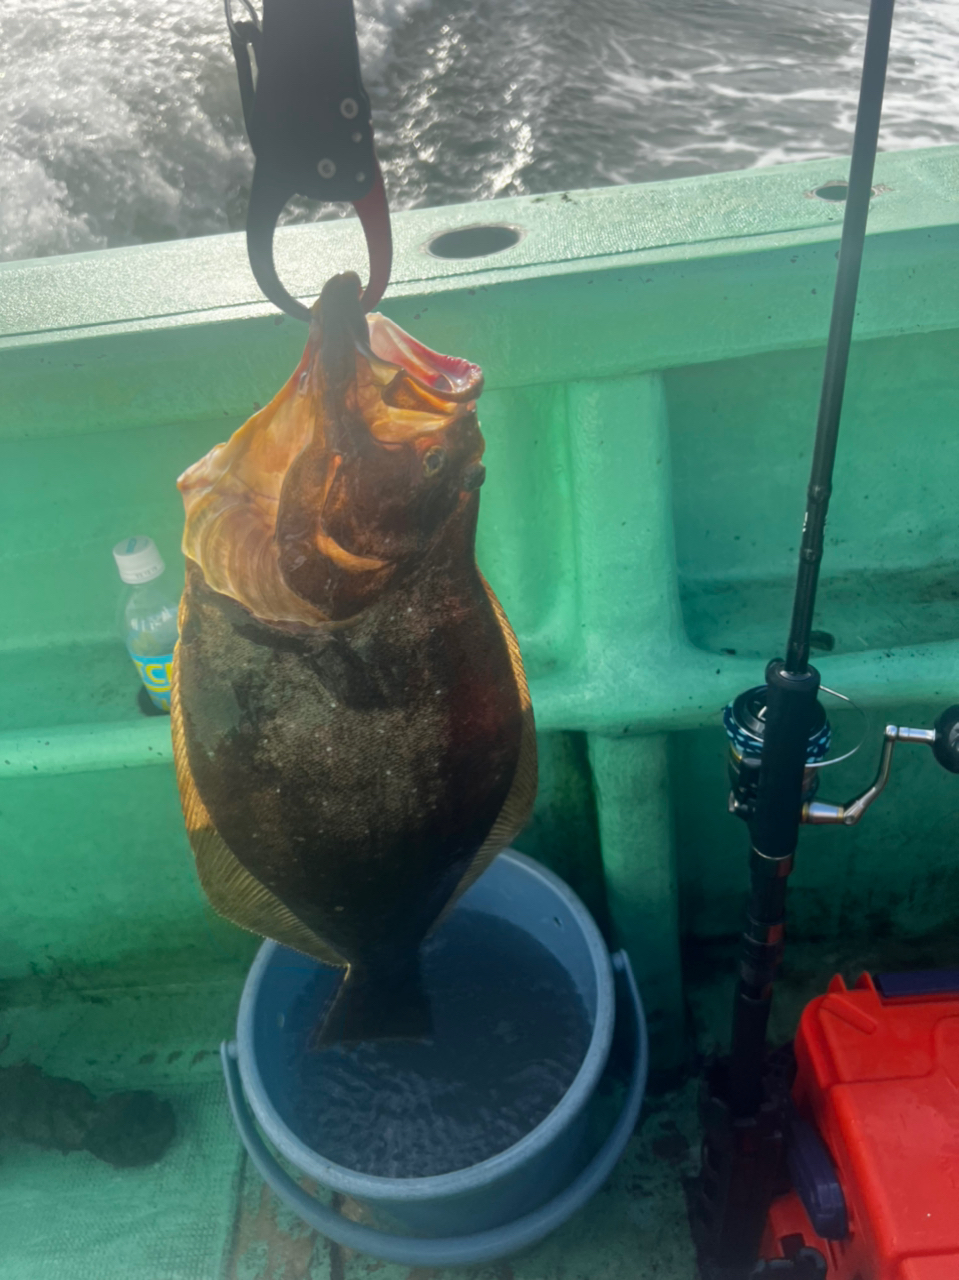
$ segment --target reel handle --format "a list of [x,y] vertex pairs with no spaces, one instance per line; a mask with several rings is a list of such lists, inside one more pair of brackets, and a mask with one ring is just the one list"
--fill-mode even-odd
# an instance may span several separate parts
[[959,705],[953,705],[942,712],[931,730],[892,726],[886,726],[878,773],[873,784],[859,796],[844,805],[839,805],[809,801],[804,805],[802,819],[803,823],[855,825],[884,789],[889,777],[894,749],[897,742],[928,744],[937,762],[951,773],[959,774]]

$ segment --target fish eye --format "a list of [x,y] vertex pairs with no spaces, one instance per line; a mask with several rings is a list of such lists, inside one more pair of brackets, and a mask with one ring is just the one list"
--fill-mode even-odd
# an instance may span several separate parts
[[427,450],[423,458],[423,471],[425,476],[430,477],[437,474],[444,464],[446,457],[445,449],[435,446]]

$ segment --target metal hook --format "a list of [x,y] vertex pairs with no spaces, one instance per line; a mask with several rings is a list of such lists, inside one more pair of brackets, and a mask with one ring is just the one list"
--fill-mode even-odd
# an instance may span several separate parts
[[[275,266],[273,250],[274,233],[281,213],[289,198],[296,192],[285,184],[275,182],[268,171],[259,165],[255,169],[247,217],[247,251],[253,275],[266,297],[287,314],[309,323],[311,310],[292,296],[280,280]],[[362,309],[368,313],[378,304],[389,282],[392,262],[392,235],[385,189],[378,163],[374,160],[374,184],[366,195],[353,203],[365,234],[370,266],[369,279],[361,300]]]

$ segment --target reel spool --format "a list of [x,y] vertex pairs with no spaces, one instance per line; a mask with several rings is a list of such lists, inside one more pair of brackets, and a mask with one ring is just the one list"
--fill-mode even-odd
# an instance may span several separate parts
[[[729,801],[729,811],[747,821],[752,815],[755,803],[765,723],[767,685],[763,684],[744,691],[724,709],[723,722],[729,742],[728,770],[731,789]],[[802,799],[804,805],[813,799],[818,788],[820,768],[825,761],[832,739],[831,730],[824,708],[817,702],[815,717],[807,746],[806,767],[803,774]]]

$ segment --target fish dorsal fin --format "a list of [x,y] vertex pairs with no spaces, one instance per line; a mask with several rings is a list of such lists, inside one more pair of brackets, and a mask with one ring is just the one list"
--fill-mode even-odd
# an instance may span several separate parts
[[282,578],[274,535],[282,485],[291,463],[322,427],[314,392],[310,386],[306,354],[297,369],[269,404],[246,421],[226,443],[219,444],[177,479],[186,509],[182,551],[201,566],[206,583],[216,592],[235,599],[262,621],[314,625],[324,622],[324,615],[293,592]]
[[506,643],[518,692],[522,717],[520,749],[516,770],[505,801],[485,841],[478,851],[455,891],[434,924],[432,932],[442,924],[460,898],[480,877],[500,851],[506,848],[527,824],[531,816],[538,783],[537,749],[534,717],[528,685],[517,639],[503,608],[485,578],[479,574]]
[[[194,854],[199,881],[211,904],[218,913],[248,931],[271,939],[329,965],[345,968],[346,961],[319,938],[237,860],[220,835],[198,793],[189,767],[179,695],[178,646],[174,654],[171,701],[171,727],[175,768],[187,833]],[[180,620],[182,631],[186,601],[184,596]]]

